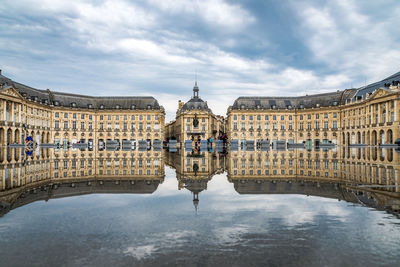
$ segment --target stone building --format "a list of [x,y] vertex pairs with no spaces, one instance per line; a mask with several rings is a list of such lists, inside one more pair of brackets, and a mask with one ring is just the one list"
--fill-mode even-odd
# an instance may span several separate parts
[[[164,138],[164,132],[165,112],[163,107],[159,105],[157,100],[152,97],[97,97],[65,93],[36,89],[13,81],[0,73],[0,146],[4,147],[8,144],[22,144],[27,136],[31,136],[37,144],[50,143],[60,144],[66,150],[55,154],[61,157],[69,158],[75,151],[66,149],[74,143],[88,143],[88,150],[84,153],[95,155],[100,151],[107,149],[107,144],[112,144],[117,151],[125,146],[125,150],[135,150],[139,146],[151,147],[155,142],[160,143]],[[14,153],[12,149],[1,149],[0,154],[0,162],[17,162],[20,155]],[[45,158],[49,159],[48,150],[41,150],[41,153],[47,153]],[[37,160],[40,156],[35,152],[34,156]]]
[[400,111],[399,107],[400,103],[400,72],[379,82],[357,89],[350,89],[331,93],[293,97],[240,97],[228,109],[226,126],[229,140],[234,142],[237,140],[241,148],[253,147],[264,141],[272,142],[274,141],[286,143],[305,143],[307,148],[330,143],[348,145],[358,144],[377,145],[400,143]]
[[167,140],[177,140],[177,142],[182,144],[186,141],[192,141],[195,143],[200,143],[200,141],[212,138],[214,140],[222,136],[225,132],[225,122],[223,117],[221,116],[214,115],[208,106],[206,101],[203,101],[199,96],[199,89],[196,81],[193,91],[193,97],[188,102],[184,103],[180,101],[178,103],[178,109],[176,113],[176,119],[165,126],[165,135]]

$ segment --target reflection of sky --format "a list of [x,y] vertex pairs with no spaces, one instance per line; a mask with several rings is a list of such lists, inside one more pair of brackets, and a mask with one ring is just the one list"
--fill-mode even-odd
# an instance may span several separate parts
[[195,213],[191,194],[186,188],[179,191],[174,171],[167,167],[165,180],[153,195],[115,194],[89,195],[35,202],[11,211],[0,219],[0,265],[24,265],[28,263],[36,265],[94,265],[98,266],[125,265],[130,263],[196,265],[283,265],[359,265],[394,264],[400,257],[400,227],[398,219],[389,214],[342,201],[299,195],[239,195],[224,174],[214,176],[208,184],[208,189],[200,193],[199,211]]

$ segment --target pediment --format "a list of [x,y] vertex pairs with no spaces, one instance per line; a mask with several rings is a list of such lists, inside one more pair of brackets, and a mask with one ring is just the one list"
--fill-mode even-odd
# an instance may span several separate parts
[[13,97],[20,99],[23,99],[22,95],[16,90],[12,87],[11,87],[4,89],[0,90],[0,92],[1,94]]
[[393,93],[387,90],[381,88],[379,89],[373,93],[373,95],[369,98],[373,99],[374,98],[378,98],[390,95],[394,94]]

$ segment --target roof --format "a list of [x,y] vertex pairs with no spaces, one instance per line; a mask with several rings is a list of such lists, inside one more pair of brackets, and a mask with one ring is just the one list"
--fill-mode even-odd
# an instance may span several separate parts
[[259,108],[268,109],[272,108],[273,109],[301,108],[324,107],[341,105],[346,103],[346,99],[353,97],[356,92],[356,89],[346,89],[346,90],[329,93],[310,95],[294,97],[240,97],[236,99],[232,107],[234,109],[246,108],[251,109],[255,109]]
[[151,96],[91,96],[67,93],[38,89],[30,87],[14,81],[0,74],[0,85],[5,86],[11,86],[17,90],[23,97],[45,104],[51,104],[57,106],[82,108],[105,109],[159,109],[161,108],[157,100]]
[[182,106],[182,111],[187,110],[191,110],[195,109],[202,110],[209,110],[207,103],[200,98],[192,98]]
[[395,82],[399,83],[400,79],[400,72],[398,72],[382,80],[368,85],[360,88],[358,90],[354,97],[357,98],[361,98],[365,99],[367,95],[372,93],[376,90],[380,88],[386,88],[388,87]]

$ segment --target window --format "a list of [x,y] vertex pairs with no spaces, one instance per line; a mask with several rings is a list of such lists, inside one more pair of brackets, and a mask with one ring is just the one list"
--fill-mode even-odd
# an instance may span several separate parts
[[265,115],[265,120],[269,120],[269,116],[267,115]]
[[68,121],[64,121],[64,129],[68,129]]
[[119,115],[116,115],[115,118],[115,120],[119,120]]
[[68,113],[64,113],[64,118],[68,118]]
[[59,118],[59,112],[56,112],[55,114],[55,118]]
[[281,120],[284,120],[284,116],[282,114],[281,116]]
[[337,121],[333,121],[333,128],[336,129],[337,129]]
[[99,129],[102,130],[103,130],[103,123],[100,123],[99,125]]
[[125,130],[126,132],[127,128],[127,123],[125,121],[123,125],[123,130]]
[[76,121],[73,121],[72,128],[75,129],[76,129]]
[[249,120],[253,120],[253,115],[250,115],[249,118]]
[[133,121],[131,124],[131,130],[135,130],[135,123]]
[[328,129],[328,122],[326,121],[324,121],[324,129]]
[[299,118],[301,120],[303,120],[303,115],[300,115]]
[[81,122],[81,129],[84,129],[86,127],[84,125],[86,124],[83,122]]
[[291,122],[292,118],[292,115],[289,115],[289,119]]
[[81,118],[82,120],[85,119],[85,115],[83,114],[81,114]]
[[131,115],[131,120],[135,120],[135,115]]
[[88,129],[91,130],[92,130],[92,122],[89,122],[88,125]]
[[73,119],[76,119],[77,117],[76,113],[73,113]]
[[55,122],[55,129],[59,129],[59,122],[57,119]]
[[237,122],[234,122],[233,127],[234,130],[237,130]]
[[315,114],[316,119],[319,119],[319,114]]
[[103,115],[100,115],[100,120],[103,120]]

